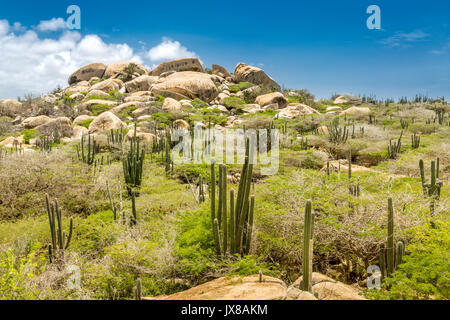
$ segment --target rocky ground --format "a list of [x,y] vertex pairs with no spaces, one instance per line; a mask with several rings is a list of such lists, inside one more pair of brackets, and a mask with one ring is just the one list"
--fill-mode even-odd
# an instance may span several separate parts
[[[129,299],[134,297],[133,289],[139,282],[144,299],[286,299],[290,300],[353,299],[449,299],[449,244],[450,106],[446,101],[419,96],[412,101],[384,101],[342,94],[327,100],[317,100],[306,90],[283,89],[261,69],[239,62],[232,73],[217,64],[207,70],[196,57],[163,63],[151,71],[136,63],[124,62],[110,64],[94,63],[83,67],[70,76],[68,88],[58,88],[43,97],[0,101],[0,266],[0,299]],[[219,257],[215,254],[208,193],[211,177],[209,165],[175,165],[167,170],[163,150],[154,149],[171,129],[190,130],[197,127],[260,129],[275,128],[281,131],[280,169],[275,176],[262,176],[259,164],[253,170],[255,213],[251,246],[247,255],[228,255]],[[385,279],[381,290],[366,290],[367,267],[380,264],[380,247],[387,239],[388,197],[394,202],[395,241],[405,244],[405,259],[396,272]],[[73,219],[73,233],[65,254],[57,263],[48,260],[48,246],[51,242],[45,199],[46,193],[61,204],[63,229],[69,230],[69,219]],[[142,181],[135,207],[125,189],[121,162],[135,135],[146,149]],[[302,282],[304,209],[308,199],[312,199],[315,218],[312,285],[311,292],[300,290]],[[425,196],[418,166],[422,158],[426,181],[442,183],[439,196]],[[87,164],[80,154],[80,140],[95,139],[98,148],[92,163]],[[82,275],[80,289],[66,288],[67,266],[79,266]],[[229,165],[228,173],[229,188],[239,188],[241,165]],[[118,223],[113,217],[114,208],[123,216],[138,211],[137,224]],[[201,177],[205,183],[206,202],[198,203]],[[439,160],[439,174],[431,179],[432,161]],[[113,141],[112,132],[124,135],[119,144]],[[16,277],[12,280],[4,275],[13,270]]]

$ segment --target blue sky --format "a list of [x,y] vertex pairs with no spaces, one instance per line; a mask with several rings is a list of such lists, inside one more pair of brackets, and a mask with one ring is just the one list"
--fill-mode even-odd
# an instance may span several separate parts
[[[306,88],[320,98],[327,98],[333,93],[371,94],[382,97],[412,96],[419,92],[433,97],[450,95],[450,1],[379,1],[374,0],[308,1],[186,1],[74,1],[2,1],[0,19],[9,23],[8,32],[3,32],[3,37],[14,32],[15,39],[8,38],[8,46],[2,51],[15,50],[16,44],[26,32],[33,32],[26,39],[31,49],[22,48],[19,53],[0,55],[0,98],[15,98],[28,92],[43,92],[62,80],[90,57],[107,61],[132,57],[151,67],[171,57],[171,53],[161,49],[174,49],[175,57],[196,54],[208,68],[214,63],[222,65],[232,72],[239,61],[261,67],[285,88]],[[67,19],[66,7],[76,3],[81,9],[81,29],[78,35],[67,35],[67,30],[44,31],[38,28],[41,22],[55,18]],[[381,30],[370,30],[366,27],[367,7],[374,4],[381,8]],[[23,80],[17,75],[11,78],[9,71],[19,68],[31,68],[22,74],[33,76]],[[96,41],[85,39],[90,35],[96,35]],[[120,54],[112,54],[115,49]],[[50,78],[53,71],[57,74]]]

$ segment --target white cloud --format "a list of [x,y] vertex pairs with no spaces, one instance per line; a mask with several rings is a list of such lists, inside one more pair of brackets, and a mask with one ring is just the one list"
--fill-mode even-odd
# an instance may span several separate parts
[[190,51],[185,47],[181,45],[179,41],[173,41],[167,38],[163,38],[160,44],[150,49],[148,53],[148,58],[153,62],[159,62],[171,60],[174,60],[191,57],[197,57],[196,53]]
[[119,61],[134,61],[142,63],[141,57],[134,53],[133,49],[126,44],[105,43],[98,35],[89,35],[83,36],[77,32],[65,30],[57,39],[42,38],[33,30],[24,30],[20,24],[13,24],[12,28],[7,20],[0,20],[0,99],[14,99],[27,93],[42,94],[50,91],[59,85],[63,87],[67,87],[67,80],[71,73],[83,66],[95,62],[102,62],[106,64]]
[[411,45],[411,43],[417,42],[428,41],[430,34],[428,34],[420,30],[416,30],[408,33],[402,32],[398,32],[394,35],[385,39],[381,40],[380,43],[393,47],[407,47]]
[[43,32],[50,31],[56,31],[60,30],[67,29],[67,25],[65,20],[61,18],[51,18],[53,19],[49,20],[40,21],[40,23],[37,27],[38,30]]

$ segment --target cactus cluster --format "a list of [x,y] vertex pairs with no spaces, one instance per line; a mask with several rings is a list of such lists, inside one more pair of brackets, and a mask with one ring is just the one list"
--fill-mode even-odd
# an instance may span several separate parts
[[388,214],[387,243],[380,246],[380,253],[379,260],[381,272],[383,278],[391,276],[395,272],[397,268],[402,262],[403,257],[405,253],[405,247],[404,242],[400,241],[395,245],[394,236],[394,214],[393,203],[392,198],[388,198]]
[[83,162],[91,166],[94,162],[96,154],[100,153],[100,149],[99,147],[96,143],[95,138],[91,137],[91,135],[88,136],[88,140],[86,145],[85,136],[83,135],[79,144],[76,146],[77,150],[78,159]]
[[398,142],[392,142],[392,140],[389,141],[388,150],[388,158],[391,159],[396,159],[398,153],[399,154],[401,151],[402,144],[401,140],[403,136],[403,131],[402,131],[398,140],[396,141]]
[[57,200],[54,201],[54,203],[50,203],[49,197],[46,193],[46,206],[49,220],[52,243],[48,247],[49,260],[51,264],[52,263],[58,260],[63,259],[64,255],[64,251],[68,248],[72,237],[73,229],[73,221],[74,220],[70,219],[69,232],[67,236],[65,231],[63,231],[61,210]]
[[346,126],[343,127],[339,127],[339,120],[337,117],[329,127],[328,130],[329,132],[328,137],[329,141],[335,144],[344,144],[347,142],[349,135],[349,131]]
[[48,153],[52,151],[52,146],[53,140],[48,136],[43,136],[41,139],[39,146],[41,151],[42,152],[46,152]]
[[405,119],[400,119],[400,123],[401,127],[403,130],[408,129],[409,125],[408,121],[404,120]]
[[438,157],[436,161],[431,161],[431,174],[430,181],[431,182],[427,183],[425,175],[424,162],[421,158],[419,165],[423,191],[425,195],[433,199],[438,200],[440,199],[441,189],[443,184],[439,177],[440,164],[440,160]]
[[249,253],[251,244],[255,204],[255,197],[250,195],[253,171],[253,161],[251,161],[254,152],[250,152],[249,143],[247,141],[245,162],[242,170],[236,200],[234,190],[230,190],[229,209],[228,213],[227,192],[227,169],[226,165],[219,165],[218,198],[218,204],[216,207],[216,180],[215,164],[212,160],[211,167],[211,186],[210,190],[211,194],[211,216],[214,240],[217,255],[224,256],[228,251],[232,254],[239,254],[244,255]]
[[140,142],[136,135],[136,130],[134,136],[132,139],[130,145],[130,149],[127,154],[122,160],[123,164],[123,171],[125,179],[130,196],[132,188],[140,187],[142,183],[143,167],[145,156],[145,150],[141,150],[140,146]]
[[302,264],[303,270],[303,280],[301,286],[301,290],[311,292],[312,294],[312,278],[313,250],[314,223],[314,215],[312,212],[312,201],[308,200],[306,204],[305,211],[304,220],[303,243],[303,260]]
[[416,149],[420,147],[420,143],[421,137],[422,136],[414,134],[411,136],[412,148],[412,149]]
[[123,132],[123,128],[121,128],[116,130],[112,129],[111,129],[107,136],[107,141],[109,146],[112,147],[117,147],[121,148],[125,137],[125,133]]

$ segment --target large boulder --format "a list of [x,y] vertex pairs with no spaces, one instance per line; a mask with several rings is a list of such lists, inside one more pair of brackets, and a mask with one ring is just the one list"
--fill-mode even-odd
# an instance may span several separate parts
[[181,103],[174,99],[170,98],[165,98],[162,108],[163,110],[168,111],[177,111],[182,110],[182,106]]
[[47,116],[43,115],[40,116],[32,117],[27,118],[22,121],[21,126],[22,127],[25,129],[32,129],[50,122],[53,120]]
[[155,95],[167,92],[176,94],[171,97],[178,100],[187,99],[192,99],[199,98],[204,101],[209,102],[215,99],[219,93],[216,86],[208,74],[198,72],[187,71],[183,72],[177,72],[160,80],[163,81],[153,86],[152,93]]
[[288,100],[284,97],[282,93],[278,92],[273,92],[275,93],[271,93],[259,96],[256,98],[255,103],[261,105],[259,106],[264,107],[268,105],[277,103],[280,109],[281,109],[285,108],[288,104]]
[[118,90],[120,89],[120,85],[113,79],[107,79],[92,86],[90,90],[102,91],[107,93],[112,91],[114,90]]
[[68,81],[69,85],[82,81],[89,81],[90,79],[95,77],[102,78],[105,72],[106,68],[105,64],[101,63],[92,63],[81,68],[76,71],[70,76]]
[[[156,141],[156,137],[155,135],[150,133],[136,131],[136,136],[137,138],[145,143],[151,144]],[[133,139],[135,135],[135,131],[134,130],[130,130],[126,136],[128,140],[132,140]]]
[[185,58],[177,60],[166,62],[161,64],[150,73],[154,76],[159,76],[167,72],[172,71],[179,72],[186,71],[205,72],[202,64],[198,58]]
[[145,91],[149,91],[153,85],[157,83],[159,78],[159,77],[145,75],[138,77],[133,80],[130,81],[125,83],[126,92],[131,93]]
[[358,97],[353,96],[348,94],[344,94],[339,96],[334,100],[334,104],[347,104],[358,105],[362,104],[362,99]]
[[179,130],[188,130],[190,129],[190,125],[184,120],[180,119],[178,119],[174,121],[173,124],[174,129]]
[[6,100],[0,101],[0,116],[4,116],[13,117],[15,116],[21,111],[22,107],[22,103],[19,102],[15,100],[8,100],[10,99]]
[[89,130],[85,127],[76,125],[73,128],[73,133],[72,138],[75,139],[79,139],[84,136],[89,134]]
[[347,109],[345,110],[341,113],[346,114],[358,116],[368,116],[371,114],[371,110],[367,107],[358,107],[354,106]]
[[90,88],[90,83],[87,81],[81,81],[69,87],[68,87],[64,90],[64,94],[66,95],[69,94],[71,95],[75,93],[86,93],[90,91],[91,87]]
[[89,134],[97,133],[111,130],[112,129],[118,129],[126,127],[126,124],[121,121],[118,117],[111,112],[108,111],[101,114],[97,117],[94,120],[90,125],[89,128]]
[[142,107],[146,105],[147,104],[143,102],[139,102],[133,101],[131,102],[127,102],[119,105],[111,109],[110,112],[114,113],[114,114],[118,115],[123,111],[129,108],[135,107],[133,108],[138,108]]
[[105,100],[99,100],[95,99],[93,100],[89,100],[85,102],[84,102],[77,106],[79,111],[83,113],[86,109],[87,110],[91,111],[93,105],[102,105],[111,107],[111,108],[117,105],[119,103],[115,101]]
[[260,85],[268,89],[276,91],[280,91],[281,89],[279,85],[269,76],[261,69],[256,67],[247,65],[243,63],[238,63],[235,69],[233,80],[237,83],[247,81],[245,82],[250,82],[254,84]]
[[231,76],[231,74],[223,67],[219,65],[213,64],[212,67],[212,74],[215,75],[219,76],[223,78],[226,78]]
[[95,117],[87,115],[81,115],[77,117],[76,117],[73,122],[73,126],[74,125],[80,124],[89,120],[91,120],[95,119]]
[[124,74],[126,73],[126,69],[131,65],[129,64],[133,64],[137,67],[136,68],[135,72],[141,75],[148,74],[148,72],[146,68],[140,64],[136,62],[128,61],[121,61],[123,62],[118,62],[109,64],[106,68],[105,72],[104,77],[108,78],[117,76],[119,74]]
[[220,278],[182,292],[167,296],[158,297],[150,300],[174,300],[178,301],[185,300],[286,300],[286,286],[283,281],[278,279],[263,275],[261,283],[258,275],[245,277],[235,276],[231,278]]
[[73,133],[72,123],[70,119],[66,117],[58,117],[60,118],[53,119],[50,121],[44,124],[37,126],[36,129],[37,130],[42,134],[48,136],[53,135],[53,136],[57,135],[61,138],[68,137],[72,137]]
[[[350,286],[318,273],[312,273],[312,290],[315,296],[320,300],[367,300],[360,295],[358,290]],[[303,277],[298,278],[291,287],[292,288],[301,289],[303,280]]]
[[298,103],[292,103],[294,104],[290,104],[285,108],[280,110],[280,111],[277,116],[278,118],[291,119],[297,117],[301,115],[316,114],[318,113],[318,111],[306,105]]

